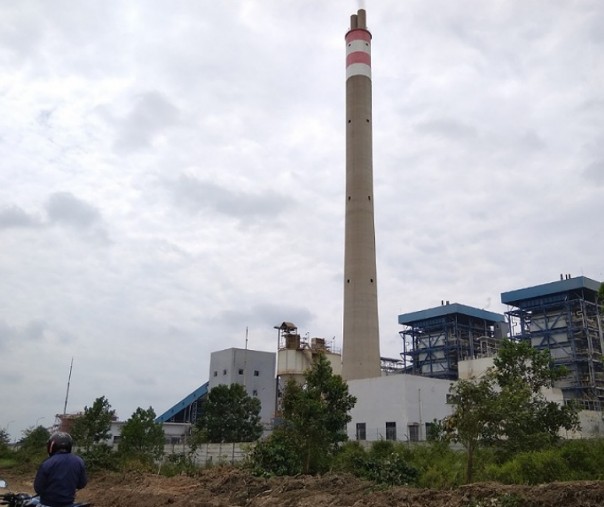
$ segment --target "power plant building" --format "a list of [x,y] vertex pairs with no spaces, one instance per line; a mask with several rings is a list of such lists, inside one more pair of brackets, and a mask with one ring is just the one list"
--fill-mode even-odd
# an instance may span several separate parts
[[398,322],[405,327],[400,333],[403,340],[403,351],[401,355],[404,362],[403,370],[407,373],[435,378],[454,380],[458,379],[458,362],[468,359],[492,356],[497,352],[497,344],[504,336],[505,320],[504,315],[456,303],[451,304],[447,301],[437,307],[399,315]]
[[568,275],[562,275],[558,281],[502,293],[500,301],[512,308],[507,312],[511,337],[529,342],[533,348],[549,351],[555,365],[564,366],[569,370],[569,374],[557,382],[557,386],[562,389],[565,400],[574,400],[584,408],[590,410],[601,410],[604,405],[604,339],[602,325],[602,318],[597,299],[600,282],[583,276],[573,278]]
[[263,424],[267,428],[271,426],[275,411],[276,390],[275,385],[275,353],[248,349],[231,348],[211,353],[209,372],[209,380],[156,418],[157,423],[187,423],[194,424],[201,414],[209,391],[220,384],[229,385],[236,383],[243,385],[248,395],[259,399],[261,403],[260,417]]
[[398,315],[402,345],[401,361],[380,357],[373,179],[371,47],[372,36],[367,27],[366,12],[362,9],[352,15],[346,37],[346,183],[342,352],[322,338],[301,337],[295,324],[286,321],[277,326],[277,354],[243,349],[228,349],[211,354],[209,381],[157,418],[158,422],[193,423],[199,416],[208,393],[215,385],[238,383],[244,385],[249,395],[260,398],[262,405],[261,420],[267,425],[280,415],[279,395],[288,379],[303,382],[304,375],[320,353],[329,359],[335,374],[341,374],[357,402],[351,413],[352,420],[346,427],[351,440],[425,441],[435,420],[441,420],[451,413],[452,407],[446,401],[452,381],[481,375],[490,366],[502,340],[508,337],[529,342],[533,347],[550,352],[555,364],[567,367],[570,373],[548,394],[557,404],[573,399],[583,404],[586,436],[604,432],[601,412],[604,401],[604,340],[601,315],[597,299],[600,283],[585,277],[561,277],[560,281],[502,293],[500,301],[509,307],[505,315],[457,303],[442,302],[440,306]]

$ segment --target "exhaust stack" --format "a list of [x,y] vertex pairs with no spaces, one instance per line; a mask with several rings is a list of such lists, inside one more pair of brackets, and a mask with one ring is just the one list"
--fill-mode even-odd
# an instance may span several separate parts
[[361,9],[350,18],[350,28],[346,35],[346,163],[345,246],[344,277],[344,301],[342,375],[345,380],[375,377],[381,376],[380,363],[377,288],[375,235],[373,193],[372,126],[371,34],[367,28],[365,10]]

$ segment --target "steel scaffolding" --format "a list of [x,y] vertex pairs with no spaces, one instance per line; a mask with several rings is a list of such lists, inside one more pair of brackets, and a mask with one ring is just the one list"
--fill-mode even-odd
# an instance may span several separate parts
[[573,278],[568,275],[562,275],[559,281],[528,288],[502,293],[501,302],[512,307],[507,313],[511,337],[529,342],[534,348],[550,351],[554,365],[565,366],[570,373],[555,384],[561,389],[565,400],[574,400],[581,404],[584,409],[601,410],[604,405],[604,367],[603,363],[604,345],[602,318],[598,305],[597,296],[600,283],[582,276]]
[[458,376],[458,362],[465,359],[490,356],[496,352],[498,342],[503,338],[504,316],[499,314],[456,303],[443,302],[440,307],[399,315],[398,322],[405,327],[399,333],[403,340],[403,351],[401,355],[406,373],[444,379],[456,380]]

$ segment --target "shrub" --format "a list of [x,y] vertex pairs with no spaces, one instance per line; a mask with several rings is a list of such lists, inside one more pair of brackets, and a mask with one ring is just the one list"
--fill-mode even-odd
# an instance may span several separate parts
[[412,447],[401,446],[398,451],[403,453],[409,461],[409,463],[419,471],[419,475],[417,481],[417,485],[421,487],[440,489],[455,487],[463,483],[465,472],[465,453],[452,450],[448,445],[438,442],[427,445],[416,445]]
[[118,470],[118,459],[117,454],[113,452],[112,447],[104,443],[93,445],[88,451],[82,451],[80,454],[84,460],[89,471],[106,470]]
[[568,467],[558,450],[554,448],[552,449],[523,453],[517,455],[512,459],[498,466],[496,464],[489,467],[488,471],[492,479],[509,484],[538,484],[564,480],[568,479],[570,472]]
[[604,479],[604,439],[591,439],[589,440],[570,440],[563,443],[560,449],[560,455],[568,467],[569,471],[569,480],[600,480]]
[[172,454],[165,457],[165,460],[160,469],[161,476],[172,477],[185,474],[191,476],[195,474],[198,470],[198,468],[195,464],[190,455],[183,453],[176,454]]
[[394,485],[399,486],[413,484],[417,480],[418,474],[418,470],[410,466],[401,454],[394,452],[388,455],[377,455],[358,456],[353,459],[356,464],[356,475],[381,484]]
[[367,455],[365,450],[358,441],[345,442],[339,449],[332,462],[332,470],[339,472],[345,472],[354,474],[356,472],[355,467],[359,459],[362,459]]
[[255,475],[263,476],[278,475],[276,476],[291,475],[296,475],[301,473],[303,469],[302,459],[295,438],[285,429],[276,429],[267,439],[259,441],[250,454],[248,460],[248,465]]
[[369,452],[372,457],[377,459],[381,459],[386,458],[392,454],[395,450],[395,442],[388,440],[378,440],[373,442],[372,443]]

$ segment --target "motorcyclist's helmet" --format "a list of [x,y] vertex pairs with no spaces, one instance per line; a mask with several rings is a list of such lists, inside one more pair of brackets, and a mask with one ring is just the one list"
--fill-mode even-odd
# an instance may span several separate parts
[[68,433],[64,432],[57,432],[51,435],[47,443],[47,451],[50,457],[57,452],[62,451],[69,453],[71,452],[73,444],[73,439]]

